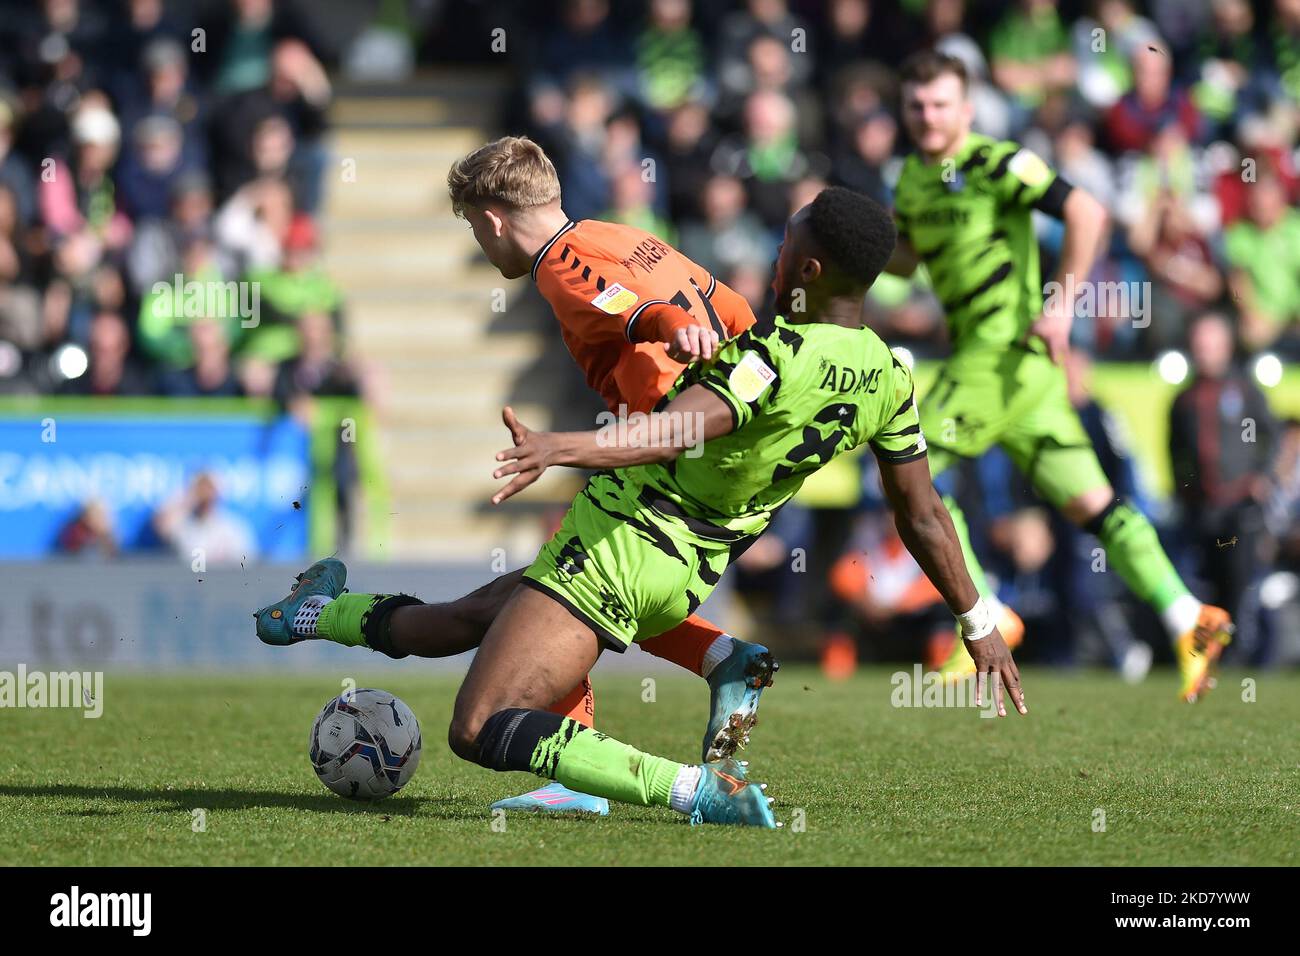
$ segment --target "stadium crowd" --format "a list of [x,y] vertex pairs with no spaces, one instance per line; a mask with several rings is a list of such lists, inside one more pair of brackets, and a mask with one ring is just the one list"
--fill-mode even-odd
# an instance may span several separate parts
[[122,396],[248,396],[274,398],[287,407],[312,394],[357,394],[362,380],[340,356],[342,294],[320,265],[316,217],[320,205],[326,117],[332,94],[327,54],[300,8],[271,0],[224,0],[198,11],[191,22],[172,19],[163,0],[21,0],[0,4],[0,392]]
[[[308,423],[316,396],[365,396],[369,390],[367,370],[344,357],[341,291],[321,266],[317,218],[321,202],[327,116],[333,93],[327,68],[332,59],[302,7],[279,0],[220,0],[175,11],[162,0],[6,0],[0,3],[0,394],[141,397],[246,397],[266,399]],[[215,554],[232,535],[212,522],[234,520],[209,506],[217,497],[210,480],[192,495],[197,503],[182,522],[164,509],[156,523],[159,544],[207,540]],[[65,553],[117,553],[113,514],[101,502],[90,499],[62,530],[56,546]],[[352,448],[341,443],[336,464],[340,516],[346,516],[356,489]]]
[[[1021,141],[1102,202],[1111,215],[1105,249],[1088,281],[1127,295],[1097,298],[1074,325],[1071,391],[1117,489],[1149,510],[1204,593],[1239,617],[1236,659],[1264,663],[1279,654],[1279,636],[1295,613],[1295,570],[1300,567],[1296,448],[1300,423],[1276,421],[1244,360],[1267,351],[1288,361],[1300,354],[1300,181],[1295,164],[1300,97],[1300,3],[1295,0],[1120,0],[979,2],[975,0],[749,0],[745,2],[564,0],[536,7],[518,79],[517,113],[506,126],[527,130],[557,159],[567,213],[639,225],[676,245],[747,297],[761,315],[785,218],[828,184],[848,185],[888,205],[908,144],[899,120],[897,67],[919,48],[936,48],[962,60],[971,79],[976,132]],[[858,495],[786,512],[737,569],[741,587],[779,635],[813,630],[829,670],[849,666],[860,644],[871,655],[905,647],[941,661],[954,638],[937,594],[905,554],[868,468]],[[955,491],[980,528],[975,546],[1031,629],[1026,658],[1108,661],[1136,679],[1151,665],[1152,649],[1134,635],[1152,629],[1110,576],[1093,573],[1095,539],[1048,515],[997,451],[957,472]],[[1089,396],[1092,360],[1151,360],[1172,348],[1191,355],[1185,389],[1172,414],[1169,454],[1178,493],[1165,502],[1149,494],[1115,418]],[[867,300],[868,321],[887,341],[923,359],[945,354],[943,311],[924,282],[884,276]],[[1044,276],[1051,274],[1062,236],[1060,223],[1036,213]],[[1258,431],[1241,438],[1242,408],[1256,415]],[[789,554],[808,554],[805,571]]]
[[[784,219],[828,184],[846,184],[887,204],[909,144],[899,122],[897,66],[915,50],[936,46],[966,64],[979,132],[1022,141],[1110,211],[1108,244],[1089,280],[1133,293],[1103,298],[1075,323],[1070,389],[1115,487],[1149,512],[1203,594],[1234,611],[1242,628],[1231,654],[1261,664],[1285,652],[1280,634],[1300,632],[1300,422],[1276,420],[1248,363],[1255,355],[1300,356],[1300,177],[1295,164],[1300,118],[1300,0],[557,0],[383,4],[422,39],[420,58],[438,68],[463,59],[515,71],[518,94],[503,127],[531,134],[557,160],[568,214],[637,224],[675,244],[763,310]],[[313,395],[365,394],[365,374],[343,357],[343,295],[320,264],[318,231],[333,56],[313,26],[310,5],[281,0],[219,0],[178,9],[162,0],[0,0],[0,394],[256,396],[303,408]],[[904,552],[869,467],[842,493],[787,509],[734,574],[776,647],[803,633],[833,671],[859,655],[944,657],[953,632],[934,592]],[[1110,576],[1092,573],[1096,541],[1043,510],[997,450],[951,475],[986,566],[1031,628],[1025,659],[1108,661],[1136,678],[1153,653],[1140,634],[1156,630]],[[1191,369],[1171,416],[1169,456],[1177,492],[1170,501],[1151,494],[1114,416],[1090,397],[1093,360],[1152,360],[1172,348],[1187,353]],[[921,360],[945,354],[943,313],[924,281],[881,277],[866,304],[871,327]],[[92,502],[66,531],[67,549],[108,543]],[[1062,239],[1059,222],[1036,216],[1046,276]],[[506,56],[477,39],[506,24]],[[1249,407],[1259,427],[1245,443],[1238,423]]]

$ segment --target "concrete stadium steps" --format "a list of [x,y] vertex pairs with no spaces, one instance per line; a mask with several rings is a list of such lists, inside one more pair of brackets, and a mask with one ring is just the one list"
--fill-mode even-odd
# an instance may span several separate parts
[[[349,349],[379,372],[382,393],[375,414],[390,497],[387,533],[375,555],[408,559],[461,559],[481,554],[486,570],[494,548],[506,548],[513,566],[531,557],[541,539],[540,523],[531,516],[571,494],[574,476],[547,476],[522,503],[497,510],[487,502],[500,483],[491,478],[494,454],[509,443],[498,416],[522,378],[543,356],[547,330],[527,303],[527,281],[506,282],[482,257],[466,224],[452,217],[445,189],[446,171],[454,160],[491,137],[506,86],[499,76],[468,71],[419,77],[399,91],[341,84],[332,112],[332,176],[322,222],[324,265],[346,295]],[[525,421],[543,427],[550,423],[549,409],[526,403],[516,406]]]

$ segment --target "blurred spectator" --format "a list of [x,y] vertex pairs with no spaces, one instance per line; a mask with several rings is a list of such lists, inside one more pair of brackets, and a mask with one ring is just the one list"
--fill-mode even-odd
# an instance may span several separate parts
[[31,258],[23,238],[24,232],[17,195],[9,186],[0,184],[0,338],[28,351],[38,348],[42,344],[43,334],[40,296],[36,287]]
[[[727,14],[720,27],[717,48],[719,82],[724,97],[743,98],[756,88],[750,54],[751,47],[758,38],[774,38],[788,50],[802,38],[804,50],[808,49],[809,35],[807,26],[802,19],[791,13],[785,0],[747,0],[743,10]],[[812,75],[814,57],[802,55],[790,59],[790,83],[801,88],[805,87]]]
[[1277,344],[1295,356],[1297,345],[1295,340],[1296,322],[1300,315],[1300,212],[1288,206],[1283,184],[1276,176],[1265,175],[1248,190],[1247,217],[1229,227],[1225,237],[1225,252],[1231,271],[1229,279],[1231,290],[1241,316],[1241,338],[1251,351]]
[[201,318],[188,323],[188,330],[194,363],[185,369],[174,369],[165,373],[161,381],[162,394],[177,397],[197,397],[202,396],[235,397],[242,394],[242,387],[235,375],[230,356],[230,347],[222,324],[215,319]]
[[188,489],[158,509],[153,521],[155,531],[178,557],[192,566],[201,561],[199,568],[233,566],[256,558],[256,539],[252,529],[244,520],[220,505],[218,489],[214,476],[203,471],[194,477]]
[[894,174],[890,168],[894,155],[898,131],[897,122],[887,110],[881,109],[862,120],[851,132],[849,142],[837,152],[833,159],[833,175],[838,183],[868,195],[883,205],[892,205],[892,190],[889,184]]
[[993,78],[997,85],[1010,94],[1022,110],[1032,110],[1051,93],[1071,87],[1075,77],[1075,63],[1071,53],[1068,35],[1051,0],[1019,0],[995,27],[988,38]]
[[56,239],[64,242],[63,272],[73,275],[88,271],[103,251],[122,249],[130,238],[131,224],[115,198],[115,188],[110,175],[119,151],[120,126],[106,103],[87,99],[72,121],[72,138],[74,150],[70,164],[54,159],[49,177],[42,178],[39,190],[41,219]]
[[[274,46],[267,61],[268,74],[263,83],[251,88],[244,88],[215,104],[212,142],[215,155],[219,194],[224,198],[258,176],[277,176],[291,183],[296,207],[313,214],[318,208],[326,155],[324,140],[328,108],[334,92],[324,68],[306,44],[296,39],[283,39]],[[239,0],[243,3],[264,3],[270,0]]]
[[1080,18],[1073,26],[1071,40],[1074,58],[1078,68],[1077,87],[1082,98],[1094,109],[1108,109],[1132,87],[1131,63],[1135,54],[1144,46],[1157,45],[1160,41],[1158,30],[1152,22],[1139,15],[1130,0],[1095,0],[1091,5],[1094,15]]
[[608,207],[610,200],[610,184],[608,174],[603,165],[607,124],[614,111],[614,93],[603,80],[592,74],[579,74],[574,77],[559,121],[544,130],[544,136],[557,158],[566,211],[576,219],[592,218]]
[[179,125],[183,166],[190,169],[204,168],[209,163],[205,124],[208,118],[203,100],[191,87],[185,46],[169,35],[159,35],[141,51],[139,65],[144,76],[138,76],[134,62],[130,71],[125,73],[121,85],[126,88],[119,94],[120,110],[125,130],[134,131],[138,123],[149,117],[167,118]]
[[1128,231],[1128,242],[1131,249],[1143,262],[1153,281],[1150,305],[1152,319],[1147,332],[1153,352],[1176,347],[1184,341],[1190,319],[1218,302],[1224,293],[1225,283],[1209,244],[1196,227],[1185,204],[1171,192],[1165,190],[1155,202],[1147,205],[1140,219]]
[[676,230],[669,221],[656,213],[654,206],[655,185],[647,179],[641,166],[635,165],[625,165],[612,178],[612,205],[600,218],[606,220],[636,227],[657,236],[670,244],[676,243]]
[[331,316],[336,325],[342,325],[342,293],[321,265],[316,229],[309,217],[297,216],[291,222],[284,236],[281,260],[276,268],[251,268],[244,278],[257,292],[259,311],[256,327],[249,331],[242,353],[274,362],[293,356],[297,347],[293,326],[299,317],[310,312],[320,312]]
[[115,312],[99,312],[90,323],[88,350],[88,366],[85,374],[70,380],[65,387],[67,394],[105,396],[141,396],[153,393],[153,378],[131,355],[130,331],[121,315]]
[[814,170],[799,146],[794,105],[786,96],[771,90],[764,90],[751,95],[745,102],[742,133],[721,142],[712,163],[718,172],[738,177],[745,183],[755,210],[767,228],[780,231],[789,213],[787,193],[793,183]]
[[163,217],[167,215],[173,191],[186,170],[183,152],[183,130],[175,120],[164,116],[150,116],[139,121],[132,131],[130,147],[120,161],[116,173],[116,182],[124,212],[134,220]]
[[707,53],[704,40],[691,24],[692,0],[650,0],[647,23],[636,38],[635,51],[638,96],[645,105],[656,111],[672,110],[690,98],[705,95],[707,85],[705,71]]
[[225,325],[223,340],[238,343],[244,332],[237,310],[240,290],[222,270],[222,264],[212,243],[201,235],[187,239],[182,251],[180,276],[162,280],[142,298],[137,328],[139,343],[143,353],[165,370],[174,371],[192,366],[195,357],[189,324],[201,317]]
[[292,193],[285,181],[272,177],[263,177],[255,180],[240,188],[220,209],[213,223],[214,235],[222,250],[229,252],[235,258],[234,271],[239,272],[278,268],[283,255],[283,241],[293,223],[295,210]]
[[1188,143],[1200,143],[1203,123],[1199,112],[1186,92],[1175,88],[1173,84],[1173,66],[1167,49],[1152,42],[1137,49],[1132,57],[1133,89],[1114,104],[1106,114],[1107,135],[1111,148],[1117,152],[1146,151],[1160,131],[1169,126],[1176,126]]
[[[213,207],[210,182],[204,173],[192,172],[178,177],[171,186],[169,210],[166,215],[145,219],[137,223],[126,259],[127,271],[133,293],[138,296],[144,295],[156,282],[171,282],[182,269],[183,250],[190,241],[209,237]],[[220,248],[214,250],[222,274],[233,274],[237,271],[233,259]]]
[[225,0],[214,5],[201,26],[206,43],[206,55],[197,61],[204,66],[206,78],[216,93],[223,95],[239,94],[265,87],[271,82],[274,71],[272,61],[273,51],[286,42],[298,43],[315,61],[324,57],[323,48],[294,0]]
[[0,186],[8,191],[17,201],[18,222],[24,226],[33,222],[36,212],[36,195],[35,178],[22,159],[13,151],[16,116],[14,106],[0,91]]
[[748,265],[765,268],[773,261],[775,249],[757,216],[748,209],[744,187],[736,177],[716,175],[709,179],[703,190],[703,219],[683,223],[679,248],[688,257],[718,276],[726,276],[736,269]]
[[832,594],[854,612],[868,642],[879,643],[887,639],[906,642],[911,653],[920,658],[927,668],[938,668],[951,654],[956,637],[951,615],[937,590],[916,563],[899,536],[892,511],[886,509],[878,512],[867,512],[856,521],[850,547],[834,564],[830,573]]
[[116,556],[119,550],[110,511],[103,502],[93,500],[86,503],[78,513],[58,533],[57,550],[63,554],[90,557],[110,558]]
[[[698,217],[703,213],[699,198],[710,175],[709,161],[717,145],[718,139],[707,108],[701,102],[691,101],[683,104],[673,111],[668,121],[664,162],[668,177],[668,208],[670,217],[678,222]],[[565,196],[566,206],[569,201],[567,192]]]
[[1252,587],[1258,583],[1264,531],[1262,506],[1270,494],[1269,476],[1277,440],[1277,426],[1263,394],[1249,376],[1234,366],[1232,329],[1226,317],[1212,312],[1198,318],[1190,329],[1189,342],[1193,371],[1192,381],[1175,399],[1170,414],[1170,452],[1176,495],[1183,508],[1183,522],[1209,589],[1206,599],[1227,609],[1234,616],[1243,645],[1251,647],[1254,621],[1246,610]]
[[1256,26],[1250,0],[1211,0],[1211,18],[1197,39],[1196,50],[1190,61],[1199,67],[1191,79],[1193,100],[1211,127],[1210,135],[1227,133],[1237,117],[1257,110],[1266,104],[1267,93],[1263,79],[1267,56]]

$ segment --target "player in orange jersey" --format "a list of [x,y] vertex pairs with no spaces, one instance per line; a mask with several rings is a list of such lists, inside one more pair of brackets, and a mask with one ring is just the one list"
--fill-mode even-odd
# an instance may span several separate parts
[[[571,221],[561,208],[558,175],[540,146],[523,137],[504,137],[476,150],[453,165],[447,180],[455,214],[467,220],[487,258],[508,280],[531,275],[556,315],[565,344],[611,412],[620,417],[652,411],[688,362],[711,359],[719,344],[750,327],[755,319],[745,299],[655,236],[632,227],[596,221]],[[702,746],[704,762],[725,759],[747,743],[761,694],[778,666],[765,647],[739,640],[695,614],[675,628],[640,642],[641,648],[704,677],[711,688],[711,711]],[[367,646],[392,656],[446,657],[477,647],[498,611],[524,576],[520,568],[451,603],[426,604],[408,595],[372,595],[355,609],[358,633]],[[607,812],[607,801],[553,785],[492,805],[509,809]],[[589,678],[548,709],[593,727],[594,701]],[[321,636],[310,619],[296,622],[288,643]],[[339,606],[362,596],[344,595]]]
[[[524,137],[504,137],[478,149],[454,164],[447,179],[455,213],[468,221],[488,260],[508,279],[530,275],[553,310],[568,349],[611,412],[621,417],[652,411],[689,361],[710,359],[718,345],[754,324],[754,316],[745,299],[660,239],[633,227],[591,220],[571,221],[561,207],[558,175],[541,147]],[[739,640],[695,614],[674,629],[639,643],[643,649],[705,678],[711,690],[711,712],[702,747],[705,762],[725,758],[747,742],[762,691],[778,666],[765,647]],[[378,636],[371,645],[394,655],[440,656],[477,645],[497,611],[522,576],[522,568],[451,604],[397,606],[373,627]],[[557,783],[493,807],[551,810],[600,809]],[[594,721],[594,699],[588,680],[551,708],[590,726]]]

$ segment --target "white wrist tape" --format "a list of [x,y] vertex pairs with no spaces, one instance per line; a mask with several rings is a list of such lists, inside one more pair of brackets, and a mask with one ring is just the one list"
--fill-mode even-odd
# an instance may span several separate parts
[[995,624],[992,615],[981,597],[970,610],[957,616],[963,638],[973,641],[978,640],[986,636],[994,630]]

